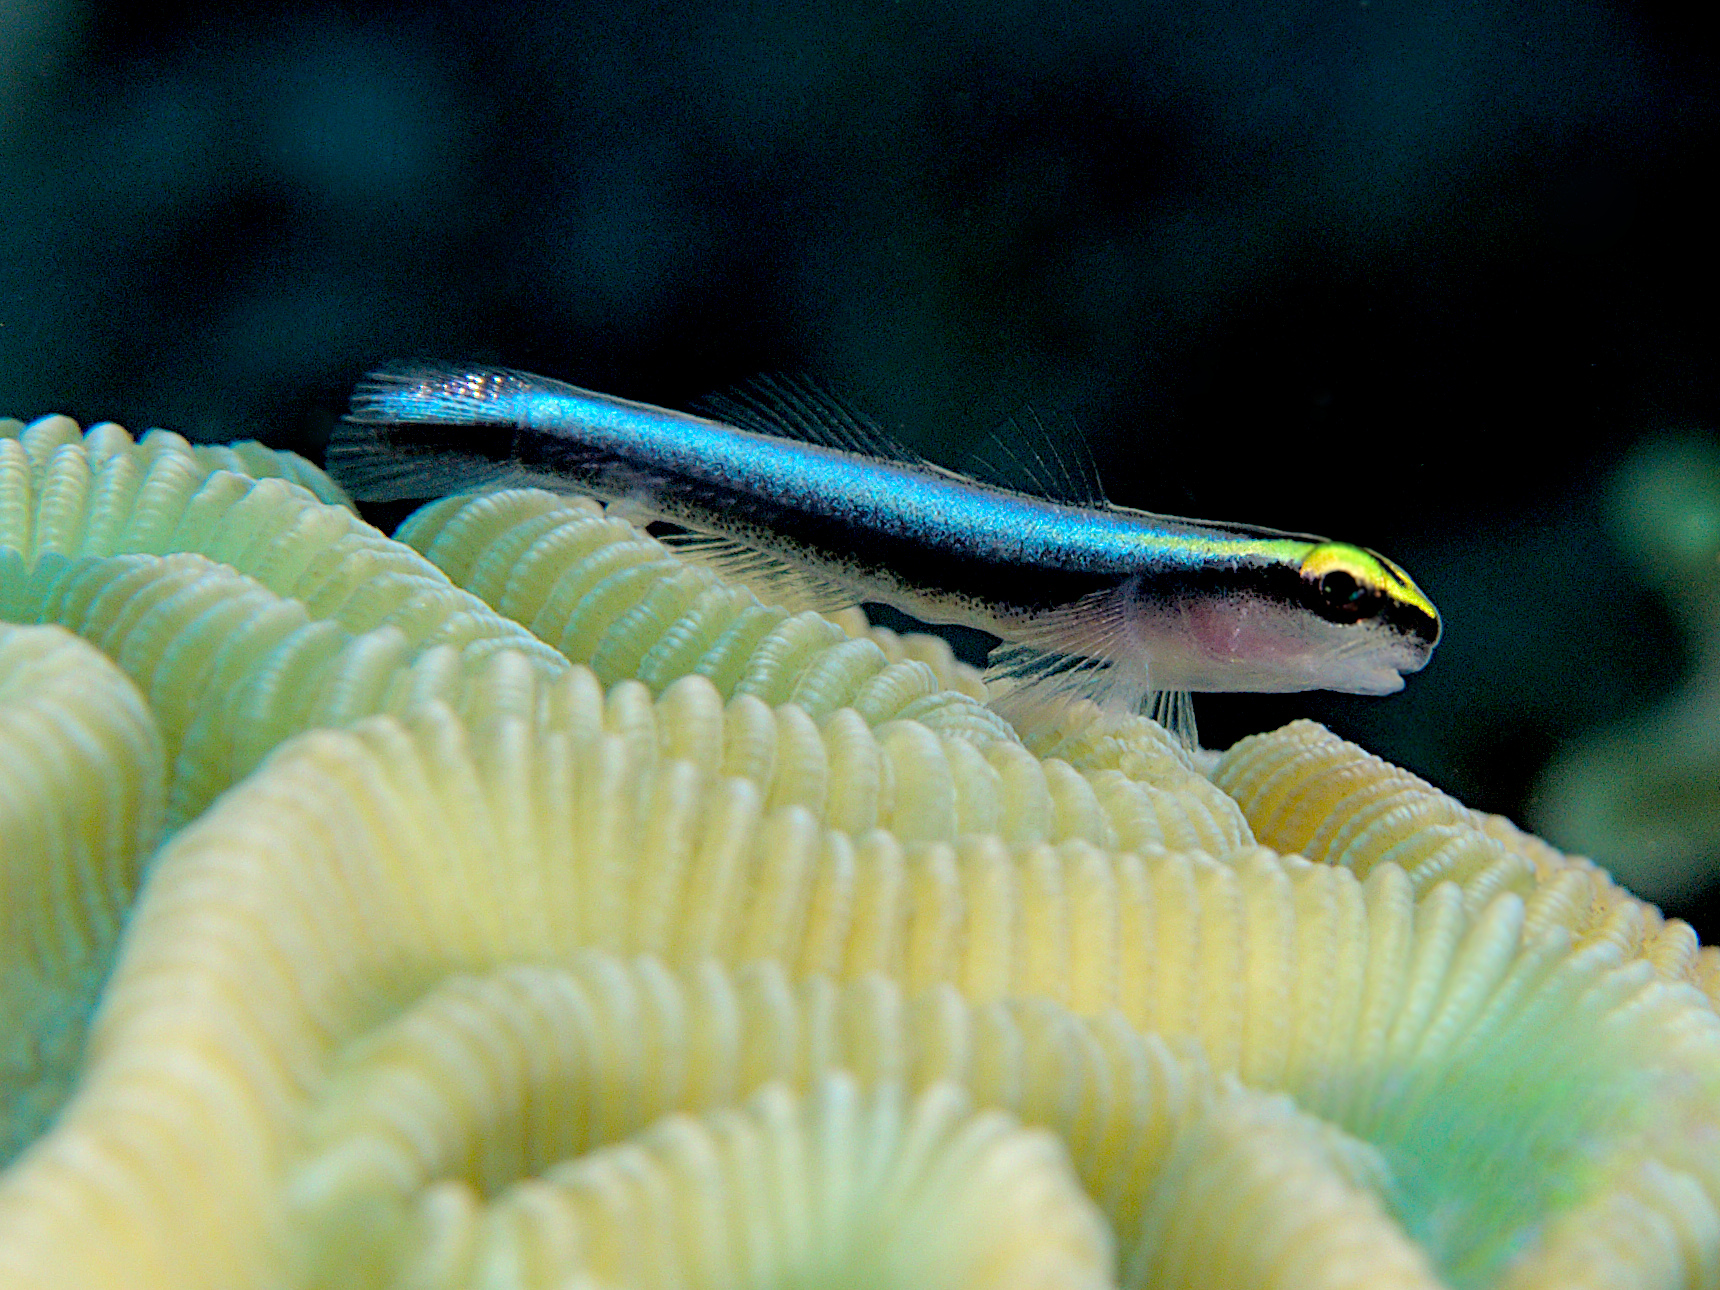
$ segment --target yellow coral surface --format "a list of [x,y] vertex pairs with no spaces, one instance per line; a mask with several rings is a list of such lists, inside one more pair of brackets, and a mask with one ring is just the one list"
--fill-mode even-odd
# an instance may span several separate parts
[[1240,742],[1205,776],[1156,725],[1079,706],[1021,733],[985,705],[985,687],[938,643],[766,605],[587,501],[526,490],[426,506],[391,540],[365,525],[314,466],[250,444],[221,450],[54,419],[0,425],[0,620],[0,731],[1,1120],[13,1159],[0,1176],[0,1284],[47,1287],[1011,1285],[1249,1287],[1720,1286],[1720,1047],[1716,955],[1584,860],[1567,856],[1305,722]]

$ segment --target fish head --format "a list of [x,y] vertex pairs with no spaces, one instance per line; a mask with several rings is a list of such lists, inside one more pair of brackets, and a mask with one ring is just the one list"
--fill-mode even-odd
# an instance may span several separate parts
[[1319,541],[1256,567],[1256,574],[1219,593],[1189,598],[1180,608],[1182,645],[1164,658],[1153,685],[1179,689],[1279,692],[1322,689],[1364,694],[1389,694],[1402,688],[1404,675],[1424,668],[1441,634],[1441,621],[1434,605],[1399,566],[1377,553],[1344,543]]
[[1419,670],[1427,664],[1443,630],[1437,608],[1399,565],[1373,551],[1343,543],[1326,542],[1311,548],[1298,567],[1302,603],[1309,616],[1320,624],[1308,634],[1320,646],[1310,652],[1308,663],[1321,678],[1321,688],[1368,694],[1390,693],[1403,687],[1402,675]]

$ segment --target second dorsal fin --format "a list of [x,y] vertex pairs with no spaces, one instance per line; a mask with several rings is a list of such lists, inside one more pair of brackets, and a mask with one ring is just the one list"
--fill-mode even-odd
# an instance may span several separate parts
[[1011,417],[988,435],[980,451],[964,467],[975,478],[989,484],[1035,494],[1045,499],[1075,506],[1102,508],[1108,505],[1095,458],[1085,437],[1071,420],[1064,435],[1055,435],[1030,407]]
[[765,374],[694,402],[691,410],[745,430],[810,443],[922,468],[986,485],[1031,494],[1070,505],[1100,508],[1108,506],[1096,462],[1086,439],[1071,420],[1062,434],[1053,433],[1031,408],[1023,409],[987,436],[985,447],[957,469],[932,462],[899,442],[840,395],[808,377]]
[[902,463],[924,465],[922,457],[894,440],[887,432],[837,394],[807,377],[786,375],[761,375],[730,389],[702,398],[693,404],[693,411],[743,429],[783,438],[788,438]]

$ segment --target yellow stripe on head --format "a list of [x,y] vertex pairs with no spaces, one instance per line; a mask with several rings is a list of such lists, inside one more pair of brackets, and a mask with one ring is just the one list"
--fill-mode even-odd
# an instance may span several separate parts
[[1316,609],[1332,621],[1355,621],[1377,615],[1391,606],[1408,613],[1408,617],[1425,619],[1436,637],[1440,618],[1433,604],[1399,566],[1374,552],[1347,543],[1327,542],[1314,546],[1301,561],[1300,573],[1316,592]]

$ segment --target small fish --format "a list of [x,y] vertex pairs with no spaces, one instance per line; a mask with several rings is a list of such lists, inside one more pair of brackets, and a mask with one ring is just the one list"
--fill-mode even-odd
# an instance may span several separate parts
[[987,680],[1009,678],[1014,701],[1089,696],[1108,708],[1138,710],[1151,696],[1157,711],[1187,721],[1187,691],[1331,691],[1392,693],[1427,662],[1441,634],[1438,611],[1402,569],[1373,551],[1308,535],[1166,516],[1111,505],[1100,498],[1058,501],[960,475],[903,452],[844,404],[810,385],[778,379],[713,404],[721,419],[671,411],[504,369],[384,370],[366,378],[328,448],[329,470],[360,500],[416,498],[490,487],[533,485],[592,493],[635,518],[666,521],[685,530],[679,545],[770,598],[797,608],[835,608],[861,601],[883,602],[927,622],[963,624],[998,636]]

